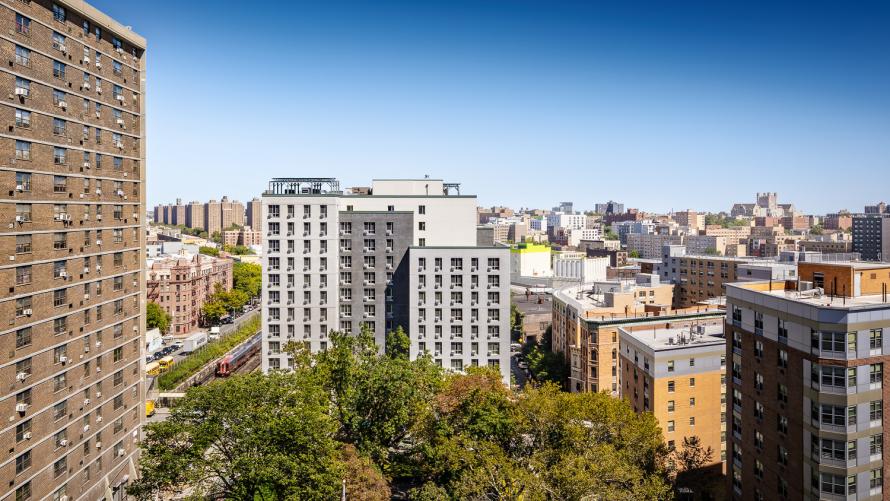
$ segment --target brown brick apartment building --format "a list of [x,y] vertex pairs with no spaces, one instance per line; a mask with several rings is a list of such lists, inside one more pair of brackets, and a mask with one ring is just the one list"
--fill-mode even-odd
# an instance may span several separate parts
[[0,448],[0,480],[6,500],[120,498],[123,486],[135,473],[138,437],[144,417],[141,361],[144,331],[143,221],[145,193],[144,39],[81,0],[0,0],[3,99],[0,111],[4,117],[0,146],[0,254],[4,255],[0,267],[0,352],[5,354],[0,364]]
[[[736,500],[858,499],[889,499],[888,492],[883,490],[883,478],[887,473],[887,463],[883,459],[883,444],[889,438],[886,424],[888,379],[884,368],[890,343],[885,335],[890,327],[890,305],[885,294],[873,292],[879,283],[890,283],[887,268],[875,267],[873,283],[843,297],[832,297],[809,287],[809,282],[786,282],[755,282],[732,284],[727,286],[727,357],[731,362],[727,393],[731,400],[728,473],[729,495]],[[861,272],[870,278],[869,268],[860,262],[843,265],[809,264],[804,267],[802,278],[822,273],[830,283],[852,277]]]
[[170,332],[176,334],[189,332],[198,327],[201,319],[201,310],[206,300],[215,290],[216,284],[220,284],[226,291],[231,290],[233,281],[233,261],[228,258],[220,258],[199,254],[192,255],[184,254],[150,260],[147,269],[147,299],[160,305],[172,317]]
[[570,368],[569,389],[574,392],[591,391],[607,391],[619,396],[619,328],[643,325],[666,325],[680,326],[709,315],[714,316],[715,312],[704,306],[683,310],[671,310],[672,285],[658,283],[656,276],[653,282],[646,283],[644,274],[637,276],[644,279],[642,283],[627,281],[607,281],[585,286],[581,291],[577,285],[556,290],[553,295],[552,348],[554,352],[562,354]]

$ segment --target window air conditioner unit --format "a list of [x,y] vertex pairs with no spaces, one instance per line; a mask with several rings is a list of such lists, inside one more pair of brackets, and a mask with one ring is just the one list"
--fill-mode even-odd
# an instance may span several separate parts
[[26,432],[23,434],[23,438],[26,440],[30,440],[32,437],[32,432]]
[[59,362],[63,364],[67,363],[68,361],[68,357],[66,356],[60,356],[59,358]]
[[63,439],[59,441],[59,445],[62,447],[67,447],[68,443],[68,441],[67,439]]
[[87,398],[84,401],[84,405],[87,406],[85,405],[90,405],[91,401],[89,398]]
[[16,411],[20,413],[25,413],[28,407],[28,404],[24,403],[18,403],[16,406]]
[[59,274],[59,278],[67,278],[68,275],[66,271],[61,271]]
[[32,309],[28,308],[30,309],[25,309],[23,310],[23,314],[26,316],[31,316],[33,313]]
[[27,95],[27,93],[26,89],[20,88],[16,88],[15,90],[15,94],[18,95],[23,95],[21,96]]
[[62,108],[67,108],[67,103],[64,101],[59,101],[58,104],[59,107]]

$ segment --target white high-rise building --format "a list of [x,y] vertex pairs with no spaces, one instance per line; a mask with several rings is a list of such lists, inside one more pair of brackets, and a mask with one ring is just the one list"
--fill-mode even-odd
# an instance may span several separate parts
[[434,179],[374,180],[371,187],[342,191],[336,178],[275,178],[263,196],[263,231],[268,248],[263,257],[265,279],[263,283],[263,371],[290,366],[283,349],[289,341],[306,342],[313,351],[327,349],[330,330],[352,333],[369,328],[382,350],[387,332],[403,326],[411,340],[411,357],[427,352],[444,367],[457,370],[473,365],[498,365],[505,381],[509,383],[509,249],[476,246],[476,196],[459,194],[459,185]]

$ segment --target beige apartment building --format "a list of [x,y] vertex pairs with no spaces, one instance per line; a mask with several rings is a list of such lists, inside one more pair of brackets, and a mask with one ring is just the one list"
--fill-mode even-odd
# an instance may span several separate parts
[[719,311],[710,316],[694,321],[690,326],[678,327],[661,325],[628,326],[619,328],[621,378],[621,396],[629,401],[636,412],[652,412],[658,421],[670,449],[683,449],[684,438],[699,437],[703,449],[710,447],[713,452],[711,464],[705,466],[722,470],[726,455],[726,343],[724,335],[724,317]]
[[6,320],[0,330],[0,350],[7,355],[0,364],[0,417],[0,444],[5,452],[0,461],[3,499],[21,501],[51,499],[121,499],[127,481],[135,477],[141,428],[144,421],[142,369],[144,327],[145,101],[145,39],[81,0],[0,0],[2,68],[4,133],[0,140],[0,253],[4,258],[0,271],[0,316]]
[[224,231],[222,235],[224,245],[231,246],[241,245],[245,246],[258,245],[262,245],[262,235],[260,231],[253,230],[250,226],[246,226],[240,229]]
[[205,214],[205,206],[202,202],[192,201],[185,208],[186,213],[185,218],[185,226],[192,228],[203,230],[206,229]]
[[183,254],[163,257],[148,260],[147,271],[147,299],[160,305],[172,317],[170,332],[174,334],[188,333],[199,326],[201,319],[201,310],[206,300],[215,290],[217,284],[221,285],[225,291],[231,290],[233,278],[233,261],[228,258],[218,258],[201,254]]
[[640,274],[635,281],[613,281],[599,282],[580,288],[576,285],[554,291],[553,297],[552,346],[553,351],[562,355],[570,369],[569,390],[573,392],[593,391],[606,391],[615,396],[619,396],[619,329],[631,326],[653,325],[669,323],[678,326],[713,315],[715,311],[703,306],[682,310],[672,310],[673,285],[660,283],[657,276]]
[[211,200],[204,205],[204,228],[210,236],[217,232],[221,233],[224,227],[222,225],[222,207],[221,203],[215,200]]

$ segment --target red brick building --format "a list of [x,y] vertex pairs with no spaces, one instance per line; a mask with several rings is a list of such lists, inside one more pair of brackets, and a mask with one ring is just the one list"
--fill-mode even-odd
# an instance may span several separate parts
[[232,259],[214,257],[200,254],[192,255],[185,254],[176,256],[167,256],[149,261],[147,269],[147,299],[160,305],[172,317],[170,332],[176,334],[187,333],[199,326],[201,319],[201,310],[206,300],[215,290],[217,284],[221,284],[226,291],[231,290],[233,277],[232,273],[233,263]]

